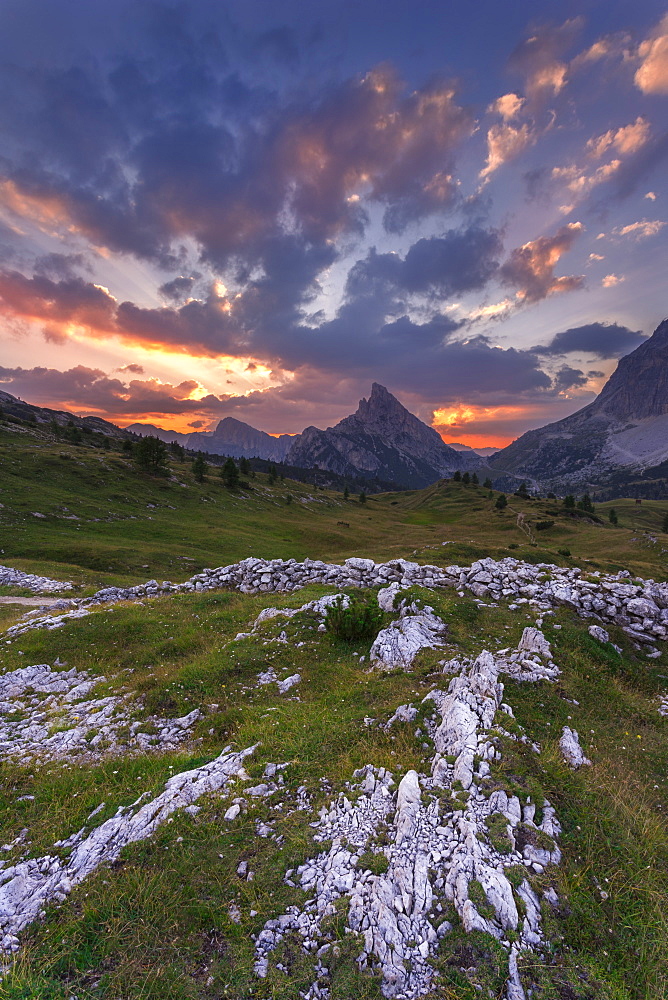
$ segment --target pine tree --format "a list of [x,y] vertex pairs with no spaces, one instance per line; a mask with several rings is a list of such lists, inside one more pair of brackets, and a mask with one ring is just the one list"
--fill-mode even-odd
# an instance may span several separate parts
[[515,492],[515,495],[519,496],[522,498],[528,498],[529,495],[527,485],[525,481],[522,481],[519,486]]
[[361,491],[359,495],[359,503],[364,505],[367,501],[367,497],[364,491]]
[[239,485],[240,473],[233,458],[228,457],[221,469],[220,475],[224,482],[225,486],[229,489],[236,489]]
[[135,460],[138,466],[145,471],[156,473],[165,469],[167,460],[167,448],[164,442],[158,438],[147,436],[140,439],[136,444],[133,451]]
[[470,476],[467,470],[462,476],[462,480],[461,480],[463,484],[468,485],[470,482]]
[[271,464],[268,471],[269,481],[271,485],[275,484],[277,477],[277,470],[275,465]]
[[348,488],[347,485],[344,487],[343,496],[344,500],[346,501],[349,499],[350,493]]
[[239,470],[242,475],[250,475],[250,465],[246,457],[242,456],[239,463]]
[[192,464],[192,471],[197,481],[201,483],[205,480],[208,469],[208,465],[202,455],[198,453]]
[[664,518],[662,526],[662,530],[664,533],[668,533],[668,514],[667,512]]
[[453,479],[455,482],[459,482],[462,480],[462,476],[460,470],[456,470],[454,474]]
[[575,497],[572,495],[568,495],[563,498],[563,505],[565,509],[570,510],[574,510],[576,505],[575,501]]
[[[610,508],[608,514],[608,518],[610,523],[614,525],[618,525],[618,517],[615,508]],[[666,520],[666,525],[664,526],[664,530],[668,530],[668,514]]]
[[476,473],[474,472],[471,477],[471,483],[476,486],[479,485],[479,479]]
[[487,490],[492,489],[493,484],[492,483],[491,478],[487,477],[483,484],[484,488],[489,489]]
[[497,499],[495,504],[495,508],[499,510],[503,510],[507,505],[508,502],[505,494],[502,493]]

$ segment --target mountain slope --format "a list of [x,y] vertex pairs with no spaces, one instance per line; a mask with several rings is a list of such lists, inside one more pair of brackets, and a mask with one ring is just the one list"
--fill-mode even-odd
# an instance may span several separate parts
[[373,382],[370,398],[361,400],[357,411],[325,431],[309,426],[287,453],[286,460],[291,464],[332,470],[342,475],[359,475],[390,480],[405,488],[421,488],[458,469],[473,468],[481,463],[478,456],[459,453],[444,443],[436,431],[415,417],[383,386]]
[[650,338],[629,355],[623,357],[598,397],[589,405],[562,420],[528,432],[490,459],[488,465],[495,476],[510,474],[531,480],[544,489],[567,490],[617,483],[621,489],[628,480],[642,476],[659,484],[652,487],[652,495],[668,495],[665,474],[658,467],[668,459],[668,320],[664,320]]
[[164,429],[152,424],[134,423],[124,429],[130,432],[142,436],[156,437],[167,443],[175,442],[183,446],[187,445],[190,434],[186,434]]
[[296,437],[287,434],[274,437],[232,417],[226,417],[220,421],[213,433],[197,432],[190,435],[186,445],[193,450],[204,450],[210,453],[238,457],[253,457],[282,462]]

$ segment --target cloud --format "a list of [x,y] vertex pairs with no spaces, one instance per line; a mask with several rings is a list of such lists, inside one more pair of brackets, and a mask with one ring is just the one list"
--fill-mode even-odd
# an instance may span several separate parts
[[540,26],[514,50],[509,61],[510,68],[524,76],[526,93],[532,103],[542,103],[558,95],[567,83],[568,65],[563,56],[572,45],[582,26],[583,19],[578,17],[565,21],[561,26],[549,25]]
[[[601,359],[617,358],[629,353],[641,344],[646,338],[642,331],[634,331],[624,326],[614,323],[600,323],[596,322],[558,332],[547,345],[533,347],[533,352],[537,354],[558,356],[572,353],[593,355]],[[589,377],[593,377],[598,373],[588,373]]]
[[655,192],[651,191],[648,191],[644,196],[644,198],[653,201],[655,201],[657,197]]
[[187,276],[178,276],[173,279],[159,286],[158,291],[163,297],[174,301],[181,301],[189,295],[195,282],[195,278]]
[[192,398],[192,394],[201,387],[195,380],[186,380],[176,385],[154,378],[127,381],[111,377],[101,370],[80,365],[64,371],[43,367],[29,369],[0,367],[0,385],[6,385],[8,390],[40,405],[66,407],[79,412],[91,412],[114,417],[133,418],[145,417],[150,414],[179,414],[208,412],[213,413],[219,412],[221,404],[219,398],[210,394],[200,398]]
[[668,94],[668,15],[664,15],[650,38],[642,42],[638,50],[638,55],[641,61],[634,78],[637,87],[645,94],[660,95]]
[[613,229],[613,233],[618,236],[625,236],[630,235],[636,240],[644,239],[657,234],[661,231],[666,224],[666,221],[654,220],[642,220],[637,222]]
[[[256,263],[267,241],[293,230],[315,245],[364,230],[367,204],[382,205],[387,231],[399,232],[412,222],[452,205],[458,193],[453,174],[456,152],[475,127],[470,112],[459,106],[451,83],[436,79],[410,92],[389,65],[279,105],[274,94],[244,119],[232,98],[225,102],[220,71],[207,54],[201,68],[189,67],[186,80],[162,80],[150,63],[124,63],[111,77],[112,86],[93,69],[35,74],[31,96],[36,105],[31,116],[12,120],[15,142],[4,157],[4,204],[19,218],[32,220],[50,232],[77,232],[99,246],[178,267],[173,246],[184,238],[194,239],[203,261],[222,266],[237,256]],[[131,95],[142,94],[141,107]]]
[[554,271],[559,260],[572,246],[577,237],[584,231],[583,224],[576,222],[561,227],[553,237],[544,236],[513,250],[499,271],[501,279],[504,283],[515,287],[517,298],[525,302],[536,302],[558,292],[574,291],[584,286],[584,276],[555,276]]
[[487,132],[487,159],[485,167],[480,171],[480,177],[485,179],[505,163],[519,156],[523,151],[536,142],[537,134],[528,123],[517,126],[506,123],[492,126]]
[[66,278],[58,281],[39,275],[29,278],[16,271],[0,272],[0,304],[5,312],[28,320],[34,319],[50,324],[62,324],[83,327],[101,332],[113,331],[116,301],[104,288],[78,278]]
[[143,366],[135,363],[132,363],[127,365],[117,369],[115,369],[119,372],[123,373],[144,374],[145,370]]
[[508,93],[501,96],[488,107],[488,112],[498,113],[506,121],[516,118],[525,104],[525,99],[514,93]]
[[587,141],[586,148],[589,154],[594,158],[598,159],[609,151],[614,150],[621,155],[628,155],[636,152],[648,141],[650,133],[650,126],[648,120],[643,116],[638,116],[634,123],[610,130]]
[[346,289],[349,298],[378,293],[382,284],[401,293],[436,293],[441,296],[484,288],[497,269],[502,249],[501,237],[498,231],[475,225],[467,229],[449,230],[439,237],[422,238],[411,246],[403,259],[395,253],[377,254],[373,248],[366,258],[357,262],[349,271]]
[[605,288],[609,288],[614,287],[619,284],[625,281],[625,276],[619,276],[611,273],[603,277],[601,284]]
[[589,381],[588,376],[584,374],[581,370],[564,365],[557,372],[553,381],[553,386],[557,392],[565,392],[573,388],[584,386]]
[[33,265],[35,274],[57,280],[62,279],[74,279],[78,276],[77,272],[83,270],[91,272],[90,264],[83,253],[64,253],[52,252],[36,258]]

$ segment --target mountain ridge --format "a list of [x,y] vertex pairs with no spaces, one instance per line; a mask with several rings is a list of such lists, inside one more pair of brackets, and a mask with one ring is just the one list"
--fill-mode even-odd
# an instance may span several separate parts
[[593,487],[633,474],[647,477],[655,468],[668,496],[668,485],[660,468],[668,459],[668,320],[664,320],[649,338],[632,352],[622,358],[596,399],[583,408],[558,421],[527,432],[488,460],[488,465],[495,477],[510,475],[530,481],[540,488],[560,491]]

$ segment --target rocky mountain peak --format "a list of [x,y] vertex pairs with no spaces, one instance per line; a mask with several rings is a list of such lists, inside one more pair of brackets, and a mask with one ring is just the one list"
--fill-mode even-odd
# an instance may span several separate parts
[[653,335],[631,353],[620,359],[617,368],[603,388],[592,407],[618,420],[637,419],[662,416],[668,412],[668,318],[658,326]]

